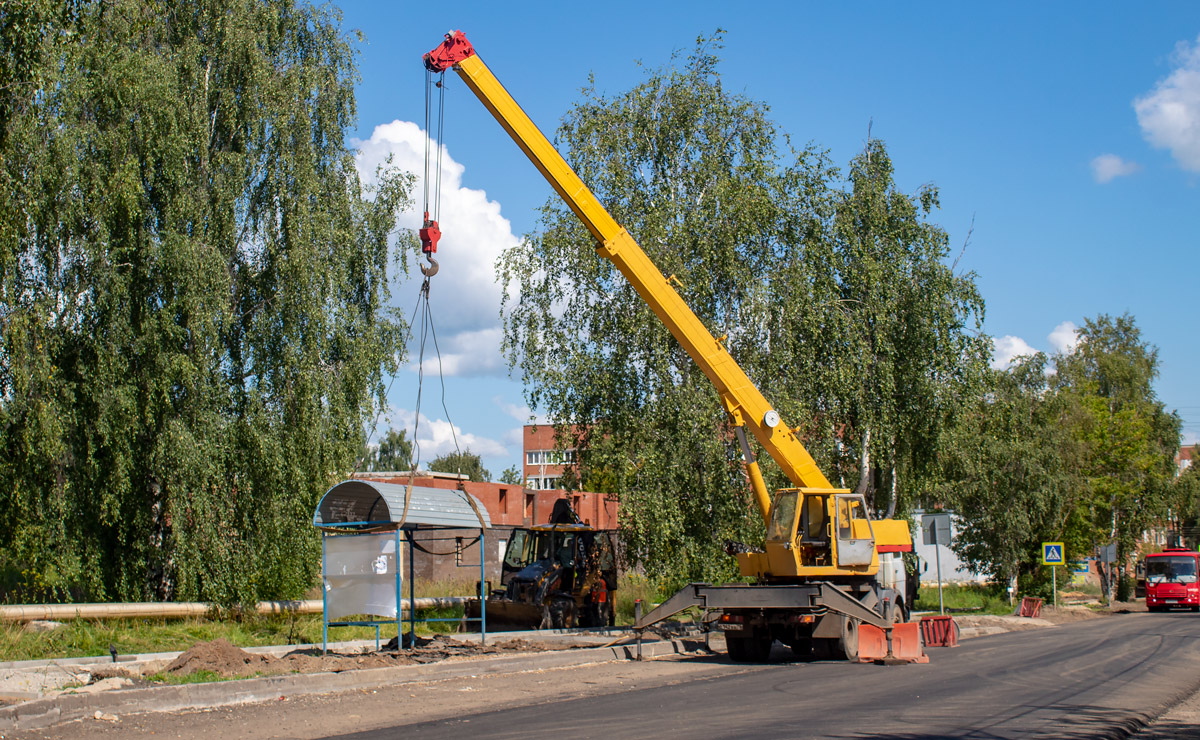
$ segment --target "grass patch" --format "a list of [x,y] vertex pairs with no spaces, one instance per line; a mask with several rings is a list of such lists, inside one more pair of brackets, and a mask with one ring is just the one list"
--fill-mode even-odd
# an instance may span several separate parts
[[[980,614],[1000,615],[1011,614],[1013,607],[1009,604],[1007,592],[997,592],[991,585],[971,584],[949,584],[942,587],[942,598],[947,612],[960,612]],[[916,606],[919,611],[937,611],[939,606],[938,586],[921,586]]]
[[199,670],[189,674],[182,675],[158,673],[145,677],[146,681],[171,685],[176,685],[217,682],[236,680],[247,678],[253,678],[259,676],[257,673],[251,676],[225,677],[211,670]]
[[[180,619],[144,618],[69,620],[63,628],[46,632],[30,632],[20,623],[0,623],[0,655],[6,661],[102,656],[108,655],[110,644],[123,655],[183,651],[197,643],[223,638],[239,647],[299,644],[320,644],[322,637],[322,615],[253,615],[238,617],[226,615]],[[415,597],[472,596],[476,590],[475,580],[415,582]],[[463,613],[461,606],[418,611],[417,616],[452,620],[447,622],[415,623],[419,635],[456,632]],[[374,627],[330,628],[330,641],[364,640],[376,637]],[[385,624],[380,629],[381,643],[395,637],[395,629]],[[315,589],[307,598],[321,598],[320,589]],[[406,583],[402,597],[409,598]]]
[[[240,620],[207,618],[71,620],[62,628],[48,632],[30,632],[18,623],[0,623],[0,654],[8,661],[97,656],[108,656],[110,644],[122,655],[182,651],[197,643],[223,638],[239,647],[298,644],[320,644],[322,637],[322,618],[318,615],[297,615],[294,619],[284,615],[270,615],[247,617]],[[456,621],[424,624],[418,620],[416,628],[419,635],[456,632],[462,612],[460,607],[434,610],[420,610],[417,615],[451,618]],[[374,639],[374,627],[330,628],[330,641]],[[380,629],[381,643],[395,637],[395,629],[385,624]]]
[[663,598],[656,585],[644,576],[634,573],[621,573],[618,577],[618,583],[615,595],[615,621],[617,625],[632,625],[634,621],[635,600],[642,599],[643,613],[648,611]]

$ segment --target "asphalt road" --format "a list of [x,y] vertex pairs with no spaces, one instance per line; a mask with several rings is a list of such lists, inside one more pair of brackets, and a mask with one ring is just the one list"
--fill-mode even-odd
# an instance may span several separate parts
[[[1140,613],[974,639],[955,649],[932,649],[930,664],[887,667],[828,662],[804,664],[786,662],[787,650],[777,644],[774,664],[622,692],[553,701],[498,711],[475,711],[436,721],[392,725],[369,731],[329,736],[365,740],[410,736],[428,740],[476,735],[492,738],[618,738],[631,737],[744,738],[885,738],[891,740],[1035,738],[1122,738],[1200,688],[1200,616],[1189,613],[1157,614]],[[721,657],[696,661],[725,661]]]

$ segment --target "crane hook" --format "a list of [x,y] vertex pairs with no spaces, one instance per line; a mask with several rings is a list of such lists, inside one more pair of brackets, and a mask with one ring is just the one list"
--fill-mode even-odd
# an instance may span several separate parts
[[436,220],[430,220],[428,210],[424,215],[424,222],[419,234],[423,252],[429,261],[429,266],[421,266],[421,271],[427,278],[437,274],[439,265],[433,255],[437,250],[437,244],[442,234]]

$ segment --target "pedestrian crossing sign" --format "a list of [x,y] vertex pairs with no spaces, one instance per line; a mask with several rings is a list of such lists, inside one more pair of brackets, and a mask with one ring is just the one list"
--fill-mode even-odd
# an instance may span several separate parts
[[1062,542],[1042,542],[1042,563],[1048,565],[1065,565],[1064,551],[1064,547]]

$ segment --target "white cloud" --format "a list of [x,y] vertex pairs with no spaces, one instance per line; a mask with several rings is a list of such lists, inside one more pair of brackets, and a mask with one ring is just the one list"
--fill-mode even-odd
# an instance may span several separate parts
[[[454,160],[446,147],[442,147],[440,227],[443,233],[436,257],[440,265],[439,273],[431,279],[430,306],[439,341],[444,375],[504,375],[507,369],[500,355],[499,311],[501,290],[494,273],[494,265],[501,251],[519,243],[508,220],[501,216],[500,204],[487,198],[486,192],[461,185],[465,167]],[[397,226],[415,231],[422,223],[421,203],[426,135],[416,123],[398,120],[376,127],[368,140],[352,142],[359,150],[355,163],[364,182],[373,182],[376,168],[391,155],[393,166],[417,174],[413,207],[400,215]],[[411,275],[393,286],[393,302],[403,309],[407,318],[416,302],[422,277],[413,265]],[[431,340],[426,345],[426,362],[436,357]],[[411,348],[415,360],[415,343]]]
[[[439,335],[436,349],[432,337],[427,340],[422,368],[426,378],[437,378],[440,369],[441,375],[446,377],[490,375],[502,375],[508,371],[500,351],[502,331],[499,325],[478,330],[463,329],[447,338]],[[419,349],[413,342],[411,360],[415,363]],[[440,324],[435,314],[435,328],[440,332]]]
[[1078,328],[1072,321],[1064,321],[1055,327],[1055,328],[1048,336],[1051,345],[1055,352],[1064,354],[1069,353],[1074,350],[1078,340]]
[[548,419],[544,415],[535,413],[532,409],[527,406],[510,403],[504,400],[502,396],[497,395],[493,397],[493,403],[506,414],[519,422],[523,425],[528,424],[548,424]]
[[1036,350],[1019,337],[1011,336],[993,338],[993,358],[990,364],[992,369],[1001,370],[1007,369],[1017,357],[1036,354]]
[[1105,184],[1116,178],[1131,175],[1141,170],[1141,166],[1136,162],[1125,160],[1114,154],[1103,154],[1094,158],[1091,162],[1094,180],[1098,183]]
[[1168,149],[1180,166],[1189,171],[1200,172],[1200,36],[1194,46],[1180,41],[1172,57],[1173,70],[1166,78],[1158,81],[1153,90],[1135,99],[1133,104],[1144,138],[1155,147]]
[[[462,428],[443,419],[432,419],[421,413],[416,435],[417,447],[413,455],[419,454],[419,465],[424,466],[438,456],[456,451],[456,440],[458,450],[469,451],[483,458],[492,457],[503,457],[508,455],[508,449],[505,444],[486,437],[463,431]],[[415,414],[412,410],[392,407],[388,416],[389,422],[400,421],[399,426],[409,430],[413,428]]]

